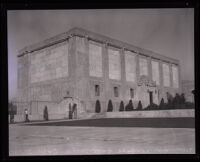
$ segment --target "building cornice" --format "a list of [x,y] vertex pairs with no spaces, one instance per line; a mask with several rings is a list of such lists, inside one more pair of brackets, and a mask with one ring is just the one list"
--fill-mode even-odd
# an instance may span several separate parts
[[139,47],[137,47],[128,43],[117,40],[106,36],[89,31],[86,30],[81,28],[73,28],[67,32],[65,32],[50,38],[40,42],[26,47],[19,51],[18,57],[25,55],[25,54],[34,52],[53,45],[56,44],[66,41],[70,38],[75,37],[73,36],[84,37],[88,39],[88,40],[92,40],[97,42],[105,44],[105,42],[108,46],[112,46],[120,49],[122,48],[125,50],[131,51],[140,54],[138,55],[143,55],[149,57],[174,64],[179,64],[179,61],[175,59],[167,57],[149,50],[144,49]]

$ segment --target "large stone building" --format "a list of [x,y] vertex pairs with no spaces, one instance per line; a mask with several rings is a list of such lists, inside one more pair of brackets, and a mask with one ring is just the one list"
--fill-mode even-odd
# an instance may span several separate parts
[[119,111],[119,105],[122,100],[126,105],[131,98],[135,109],[140,99],[144,108],[151,103],[159,104],[162,97],[166,101],[167,93],[173,94],[181,92],[181,82],[179,61],[123,42],[98,34],[78,28],[73,28],[67,32],[30,46],[24,48],[19,52],[18,59],[18,101],[28,103],[31,114],[41,114],[45,105],[48,106],[50,113],[55,114],[63,114],[65,116],[71,102],[78,103],[78,115],[85,113],[95,112],[95,106],[98,99],[101,106],[100,112],[107,111],[108,100],[112,100],[113,106],[113,111]]

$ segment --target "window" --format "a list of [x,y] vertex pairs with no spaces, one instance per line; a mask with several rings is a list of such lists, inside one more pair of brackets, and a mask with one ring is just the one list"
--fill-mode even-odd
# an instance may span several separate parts
[[103,74],[102,69],[102,48],[100,44],[98,45],[95,43],[91,43],[90,41],[89,46],[89,75],[91,76],[98,77],[102,77]]
[[117,97],[119,96],[118,89],[118,87],[114,87],[114,96]]
[[128,81],[135,82],[136,80],[136,55],[134,53],[129,51],[125,51],[125,66],[126,80]]
[[134,96],[134,92],[133,88],[130,88],[130,97],[133,98]]
[[111,79],[120,80],[121,78],[121,67],[120,52],[118,50],[108,49],[108,56],[109,72],[109,78]]
[[148,76],[148,63],[146,58],[139,58],[139,64],[140,72],[140,76],[144,75],[147,76]]
[[169,65],[164,63],[163,65],[162,63],[163,71],[163,84],[165,87],[169,87],[170,85],[170,74]]
[[172,71],[173,85],[174,88],[179,88],[179,80],[178,71],[178,67],[174,65],[172,67]]
[[99,85],[95,85],[95,96],[100,96],[100,89]]

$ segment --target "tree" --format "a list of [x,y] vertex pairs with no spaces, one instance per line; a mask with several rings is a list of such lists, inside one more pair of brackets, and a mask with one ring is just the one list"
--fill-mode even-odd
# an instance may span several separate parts
[[120,106],[119,111],[124,111],[124,104],[122,100],[120,103]]
[[177,92],[174,98],[172,103],[173,103],[174,108],[180,108],[181,102],[181,98],[179,94]]
[[113,110],[113,105],[111,100],[109,100],[108,105],[107,112],[112,112]]
[[10,101],[8,105],[9,111],[10,116],[11,115],[15,115],[17,112],[17,106],[15,105],[11,102]]
[[160,109],[164,109],[164,99],[162,97],[159,107]]
[[126,111],[133,111],[133,107],[134,109],[133,105],[132,100],[129,100],[129,103],[126,105],[125,110]]
[[47,106],[45,106],[44,111],[44,119],[47,120],[48,120],[48,111]]
[[167,93],[167,97],[168,103],[170,106],[172,103],[173,98],[171,94],[169,93]]
[[139,100],[137,108],[138,110],[142,110],[143,108],[141,101],[142,100]]
[[95,111],[96,113],[100,113],[101,109],[100,101],[98,99],[96,102]]
[[184,93],[182,93],[180,97],[181,102],[180,100],[181,104],[185,104],[186,101]]

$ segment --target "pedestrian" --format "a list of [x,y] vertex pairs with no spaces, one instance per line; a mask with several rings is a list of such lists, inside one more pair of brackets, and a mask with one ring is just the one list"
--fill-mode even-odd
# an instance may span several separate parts
[[25,110],[25,122],[29,122],[28,114],[28,110],[26,108]]

